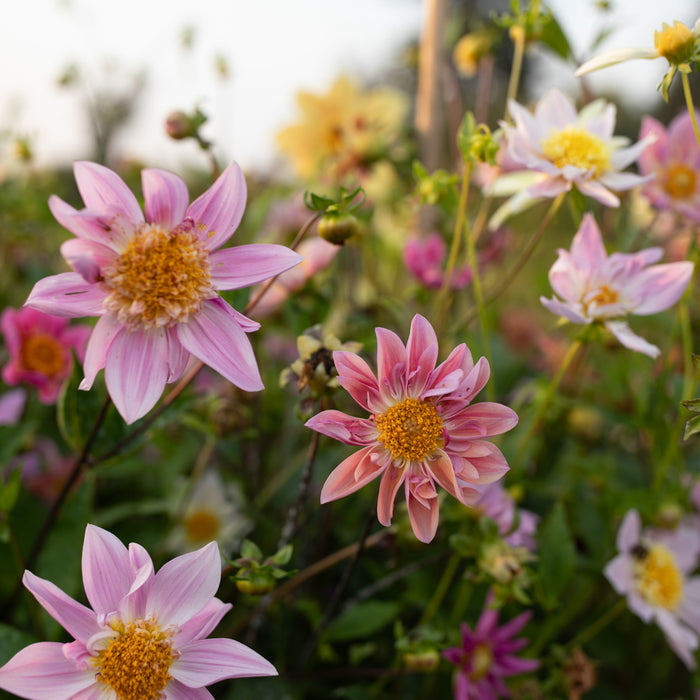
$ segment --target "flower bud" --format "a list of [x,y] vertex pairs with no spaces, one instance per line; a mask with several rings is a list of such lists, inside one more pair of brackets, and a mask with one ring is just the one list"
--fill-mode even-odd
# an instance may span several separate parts
[[352,214],[346,213],[341,214],[327,213],[320,220],[318,224],[318,233],[320,237],[327,241],[336,245],[342,245],[350,238],[358,233],[358,224],[357,220]]
[[404,666],[408,671],[417,672],[430,672],[435,670],[439,664],[440,656],[436,649],[430,649],[417,652],[405,652],[402,657]]

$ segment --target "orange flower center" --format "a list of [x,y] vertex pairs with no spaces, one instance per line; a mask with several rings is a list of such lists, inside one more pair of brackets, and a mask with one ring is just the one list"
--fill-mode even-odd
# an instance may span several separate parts
[[471,656],[472,670],[469,674],[470,679],[477,682],[487,675],[493,662],[493,653],[491,647],[486,644],[477,644],[474,649]]
[[696,189],[696,172],[685,164],[673,164],[665,171],[664,188],[671,197],[679,199],[687,198],[694,194]]
[[600,307],[617,303],[619,297],[617,291],[605,285],[587,293],[581,301],[584,309],[584,313],[587,314],[598,309]]
[[98,680],[110,687],[117,695],[118,700],[160,700],[163,690],[171,679],[169,669],[176,655],[171,643],[171,634],[161,631],[155,621],[141,619],[126,625],[118,623],[120,635],[115,638],[95,657],[94,662],[98,669],[97,676]]
[[690,61],[694,51],[695,37],[689,28],[681,22],[676,21],[672,28],[665,23],[662,24],[662,31],[654,31],[654,41],[655,47],[659,55],[664,57],[672,64],[676,65]]
[[389,408],[384,414],[376,415],[375,420],[379,433],[378,441],[382,443],[396,459],[412,461],[422,460],[436,448],[444,446],[443,429],[443,423],[435,408],[429,403],[413,398],[409,398]]
[[215,540],[220,531],[220,524],[219,520],[215,514],[208,510],[196,510],[186,517],[184,524],[186,535],[188,540],[193,543],[208,542]]
[[634,566],[634,577],[637,589],[644,600],[651,606],[674,610],[683,597],[683,576],[673,553],[664,546],[656,544],[647,548],[641,553]]
[[52,336],[40,333],[31,335],[24,339],[20,352],[22,366],[27,370],[38,372],[49,377],[59,374],[65,365],[65,354],[63,346]]
[[568,165],[583,169],[587,171],[593,169],[596,177],[610,169],[610,150],[603,140],[599,137],[586,131],[583,127],[571,125],[561,130],[553,130],[550,134],[541,144],[542,151],[546,158],[559,168],[563,168]]
[[119,321],[132,328],[152,328],[186,322],[190,316],[200,312],[202,300],[216,296],[211,281],[208,251],[202,244],[191,221],[184,223],[169,232],[150,224],[143,225],[113,266],[104,270],[104,283],[109,293],[104,305],[108,310],[117,314]]

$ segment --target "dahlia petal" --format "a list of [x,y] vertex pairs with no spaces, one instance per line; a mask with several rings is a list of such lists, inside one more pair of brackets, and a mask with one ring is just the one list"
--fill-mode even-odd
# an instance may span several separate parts
[[367,419],[353,417],[336,410],[326,410],[314,416],[306,422],[305,426],[347,444],[364,446],[376,443],[378,433],[375,423]]
[[151,410],[162,394],[168,377],[168,344],[166,332],[163,328],[130,330],[123,328],[114,335],[106,352],[105,367],[105,378],[108,392],[118,411],[128,424],[132,423],[143,416]]
[[634,309],[634,315],[646,315],[655,313],[665,310],[677,302],[681,297],[689,284],[693,274],[694,266],[691,262],[684,261],[680,262],[655,265],[638,273],[630,284],[626,285],[623,293],[639,300]]
[[157,224],[167,230],[174,228],[184,220],[189,200],[187,186],[181,178],[170,172],[159,169],[144,169],[141,174],[142,186],[144,197],[144,209],[147,222]]
[[583,324],[589,323],[591,319],[584,316],[575,309],[569,304],[561,301],[555,298],[549,299],[541,296],[540,301],[547,309],[556,315],[563,317],[574,323]]
[[79,238],[105,244],[110,240],[105,224],[100,222],[97,217],[84,210],[79,211],[55,195],[51,195],[48,201],[49,209],[58,222],[62,226]]
[[613,207],[615,208],[620,206],[620,199],[611,192],[599,181],[587,180],[589,181],[579,181],[576,183],[579,190],[584,195],[589,196],[596,200],[605,206]]
[[382,406],[382,402],[377,379],[365,361],[356,354],[348,351],[333,351],[333,358],[338,373],[338,379],[341,386],[348,391],[354,400],[362,407],[372,413],[376,411],[378,407]]
[[122,326],[117,320],[116,315],[108,314],[99,318],[90,336],[86,349],[83,364],[84,378],[78,387],[82,390],[90,390],[97,374],[105,365],[107,352],[117,332],[121,330]]
[[46,277],[38,281],[34,286],[24,305],[55,316],[72,318],[87,316],[99,316],[103,313],[102,304],[107,295],[96,285],[90,284],[79,274],[75,272],[69,272]]
[[119,700],[114,690],[102,683],[95,683],[94,685],[71,697],[70,700]]
[[537,122],[561,129],[577,121],[578,115],[572,99],[556,88],[550,88],[536,106],[534,115]]
[[654,359],[661,354],[661,350],[657,347],[634,333],[624,321],[611,321],[604,322],[606,327],[619,341],[624,346],[632,350],[645,354]]
[[177,333],[173,328],[166,329],[168,365],[168,375],[167,382],[171,383],[180,379],[184,373],[191,358],[190,353],[186,350],[178,339]]
[[395,367],[400,364],[405,363],[406,359],[406,349],[397,334],[385,328],[378,327],[375,331],[377,342],[377,378],[379,387],[384,387],[391,382],[391,377]]
[[74,164],[74,173],[77,186],[83,200],[88,209],[101,210],[114,210],[120,212],[129,220],[135,222],[143,222],[144,218],[137,199],[125,183],[116,173],[102,165],[85,161],[81,161]]
[[406,346],[407,370],[409,374],[417,370],[421,370],[427,373],[435,368],[438,355],[438,341],[434,330],[430,323],[423,316],[416,314],[413,318]]
[[650,116],[646,115],[642,117],[639,137],[642,139],[648,136],[652,136],[654,140],[650,144],[640,155],[638,160],[640,171],[644,174],[655,172],[666,158],[667,150],[669,146],[669,136],[673,131],[675,119],[672,121],[668,131],[664,127],[661,122]]
[[63,652],[63,643],[42,642],[27,646],[12,657],[0,670],[0,688],[28,700],[70,700],[78,693],[95,684],[95,676],[94,669],[79,670],[74,663],[67,660]]
[[186,323],[180,324],[176,327],[179,340],[188,351],[241,389],[248,391],[258,391],[264,388],[250,342],[240,326],[232,308],[220,298],[205,301],[199,315],[193,317]]
[[490,366],[488,360],[483,356],[469,371],[465,371],[465,375],[458,388],[455,393],[460,400],[464,402],[469,402],[484,388],[490,376]]
[[174,647],[179,649],[184,647],[194,640],[205,638],[214,630],[224,616],[233,606],[229,603],[224,603],[217,598],[213,598],[202,610],[192,617],[186,622],[180,625],[174,642]]
[[659,54],[655,49],[641,48],[623,48],[606,51],[590,59],[580,66],[575,73],[576,78],[588,73],[619,63],[635,59],[649,59],[658,58]]
[[97,615],[106,615],[117,611],[121,600],[130,590],[133,577],[128,550],[118,538],[107,530],[88,524],[85,533],[82,555],[82,568],[84,589],[89,602]]
[[433,498],[427,501],[427,505],[423,505],[419,499],[418,500],[409,487],[408,481],[405,481],[405,488],[409,517],[414,535],[421,541],[425,543],[430,543],[436,534],[439,518],[439,507],[437,498]]
[[115,261],[116,253],[109,247],[99,242],[77,238],[66,240],[60,247],[61,253],[66,260],[75,271],[83,277],[86,282],[94,284],[101,275],[102,269]]
[[580,226],[572,241],[570,256],[570,264],[572,268],[584,270],[591,272],[597,270],[605,264],[607,255],[599,228],[592,214],[586,213],[583,218]]
[[[322,504],[341,498],[355,492],[373,480],[383,471],[384,467],[375,463],[372,458],[377,448],[373,445],[361,449],[352,454],[335,467],[324,483],[319,499]],[[362,474],[361,478],[357,478],[357,474]]]
[[690,671],[696,669],[696,662],[694,656],[694,652],[698,647],[699,643],[698,636],[690,629],[685,626],[673,615],[667,611],[661,609],[656,612],[656,622],[663,632],[669,645]]
[[446,490],[451,495],[461,502],[463,500],[460,486],[458,485],[454,467],[448,455],[444,452],[440,450],[436,458],[424,461],[425,467],[442,488]]
[[172,663],[169,671],[175,679],[190,688],[205,686],[226,678],[238,678],[258,676],[275,676],[277,672],[273,665],[252,649],[232,639],[218,638],[213,639],[201,639],[193,642],[181,650],[182,655]]
[[272,244],[250,244],[220,249],[210,255],[211,268],[210,272],[213,286],[219,290],[231,290],[254,285],[277,275],[299,264],[303,260],[302,256],[285,246]]
[[130,543],[128,550],[130,564],[133,574],[133,578],[129,590],[119,603],[118,611],[122,620],[131,621],[144,618],[147,598],[154,578],[154,569],[152,561],[145,548],[136,543]]
[[221,561],[218,546],[214,541],[198,550],[175,558],[166,563],[155,575],[146,604],[146,617],[154,616],[162,626],[183,624],[202,611],[214,597],[219,586],[221,577]]
[[163,692],[165,700],[214,700],[214,698],[206,688],[190,688],[176,680],[169,682]]
[[379,522],[386,527],[391,526],[396,495],[404,481],[407,470],[390,465],[383,473],[380,483],[377,505],[377,517]]
[[26,570],[22,580],[26,587],[50,615],[75,639],[84,643],[99,630],[95,612],[74,600],[54,584],[35,575]]
[[[502,434],[516,426],[518,422],[518,416],[512,409],[499,403],[491,402],[481,402],[467,407],[451,419],[451,426],[455,425],[454,429],[464,436],[479,438],[489,437]],[[447,431],[452,435],[452,426]]]
[[203,226],[202,240],[207,249],[211,251],[218,248],[233,235],[239,224],[244,212],[247,195],[246,183],[242,171],[236,163],[232,162],[217,179],[214,184],[188,207],[186,214],[198,225]]

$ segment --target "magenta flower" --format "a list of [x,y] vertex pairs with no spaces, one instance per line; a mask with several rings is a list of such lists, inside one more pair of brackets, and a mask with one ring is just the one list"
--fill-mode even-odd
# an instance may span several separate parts
[[655,208],[672,210],[695,222],[700,224],[700,151],[693,129],[691,116],[686,110],[671,121],[668,129],[655,119],[647,116],[643,118],[639,138],[645,138],[651,135],[657,140],[641,154],[639,160],[640,171],[644,174],[652,174],[656,176],[642,188],[642,193]]
[[9,363],[2,368],[2,381],[11,386],[23,383],[37,387],[40,401],[45,404],[52,404],[56,403],[62,385],[70,376],[73,367],[72,350],[82,363],[85,354],[85,350],[92,328],[85,325],[68,326],[68,319],[55,317],[33,309],[25,308],[18,310],[6,308],[0,317],[0,325],[10,357]]
[[221,300],[218,291],[237,289],[260,282],[297,264],[302,257],[282,246],[257,244],[218,249],[231,237],[241,220],[246,200],[246,185],[240,168],[233,162],[207,191],[190,204],[185,183],[175,175],[158,169],[142,171],[145,219],[137,200],[122,180],[112,171],[95,163],[79,162],[74,165],[75,179],[87,208],[78,211],[53,195],[48,204],[57,220],[77,237],[62,244],[61,252],[75,271],[46,278],[36,284],[25,304],[60,317],[100,316],[87,347],[81,389],[89,390],[99,370],[104,368],[108,392],[122,416],[129,424],[147,413],[159,399],[166,384],[181,378],[191,354],[246,391],[261,390],[263,386],[247,333],[260,327]]
[[195,552],[178,557],[167,563],[155,575],[152,561],[143,547],[132,542],[127,549],[113,534],[89,524],[86,529],[82,560],[83,582],[91,609],[73,600],[53,584],[25,571],[24,584],[51,616],[65,628],[75,640],[69,643],[39,642],[22,649],[0,669],[0,689],[33,700],[214,700],[205,686],[227,678],[276,675],[276,669],[253,650],[231,639],[206,639],[231,606],[214,597],[220,582],[221,570],[218,546],[213,542]]
[[660,349],[634,334],[623,319],[627,314],[648,315],[665,310],[678,301],[689,283],[693,273],[693,264],[686,261],[656,265],[652,265],[663,256],[661,248],[650,248],[631,254],[617,253],[607,256],[600,232],[592,214],[586,214],[572,242],[571,251],[559,250],[559,257],[550,270],[549,279],[553,289],[563,300],[539,298],[546,309],[575,323],[586,324],[600,321],[627,348],[655,357],[660,353]]
[[619,554],[606,565],[604,573],[617,592],[626,596],[629,609],[646,622],[654,621],[660,627],[672,649],[691,671],[697,666],[693,654],[698,647],[700,631],[700,576],[688,577],[689,573],[696,567],[700,553],[700,534],[695,518],[690,518],[688,524],[682,523],[674,530],[647,529],[642,532],[640,516],[633,508],[625,516],[617,535],[617,547]]
[[26,392],[23,388],[19,388],[3,393],[0,397],[0,425],[9,426],[16,425],[19,421],[24,410],[27,397]]
[[539,660],[519,658],[516,653],[527,645],[528,640],[524,638],[514,639],[515,635],[526,625],[531,616],[531,612],[525,612],[498,628],[499,611],[490,608],[494,597],[490,593],[474,631],[466,624],[461,624],[462,646],[449,648],[443,651],[443,658],[459,667],[455,673],[454,694],[455,700],[496,700],[500,697],[510,697],[510,692],[502,679],[515,675],[532,671],[539,668]]
[[371,414],[368,418],[357,418],[335,410],[323,411],[309,420],[307,426],[344,443],[362,447],[334,469],[324,484],[321,494],[322,504],[347,496],[381,475],[377,508],[378,519],[385,526],[391,525],[395,496],[403,484],[411,524],[416,537],[425,543],[433,540],[438,524],[438,498],[436,482],[461,502],[468,505],[480,496],[473,486],[497,481],[509,468],[498,447],[485,439],[508,431],[517,424],[517,414],[502,404],[486,402],[468,405],[486,384],[490,372],[487,360],[482,357],[475,365],[465,343],[456,347],[445,361],[436,367],[438,344],[434,330],[425,318],[417,314],[413,319],[406,347],[392,331],[376,328],[378,373],[376,377],[364,360],[353,352],[335,351],[333,355],[339,382],[359,405]]
[[[427,236],[410,238],[406,243],[403,250],[403,260],[406,267],[421,284],[428,288],[436,289],[441,287],[445,278],[444,265],[447,252],[445,242],[438,232],[431,232]],[[471,281],[471,270],[466,266],[455,269],[452,276],[450,287],[455,290],[464,289]]]

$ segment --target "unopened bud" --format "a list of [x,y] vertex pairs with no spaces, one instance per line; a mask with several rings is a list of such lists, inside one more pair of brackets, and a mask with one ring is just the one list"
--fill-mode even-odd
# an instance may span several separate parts
[[440,657],[436,649],[431,649],[419,652],[407,652],[403,654],[403,662],[405,667],[408,671],[419,672],[429,672],[435,670],[439,663]]
[[165,127],[167,135],[172,139],[179,140],[190,137],[193,135],[189,118],[183,111],[173,111],[167,117]]
[[358,230],[358,224],[357,220],[352,214],[346,213],[341,214],[327,213],[320,220],[318,226],[318,233],[320,237],[327,241],[336,245],[343,245],[350,238],[357,234]]

